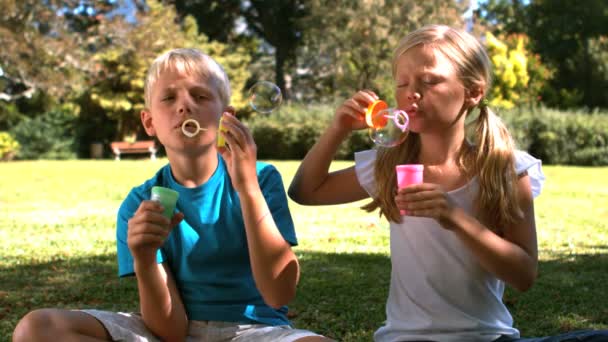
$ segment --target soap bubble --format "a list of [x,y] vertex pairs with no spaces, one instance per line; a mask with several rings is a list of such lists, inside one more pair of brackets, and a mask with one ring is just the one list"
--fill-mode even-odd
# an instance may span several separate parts
[[266,114],[271,112],[280,106],[282,99],[282,94],[280,88],[273,83],[266,81],[257,81],[249,90],[249,104],[255,111]]
[[376,145],[384,147],[393,147],[402,143],[407,136],[409,120],[407,113],[405,111],[393,108],[387,108],[379,111],[373,115],[372,124],[369,129],[369,135],[371,139]]

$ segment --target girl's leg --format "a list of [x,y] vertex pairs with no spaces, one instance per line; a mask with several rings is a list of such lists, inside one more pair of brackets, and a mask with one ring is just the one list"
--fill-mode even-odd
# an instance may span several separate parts
[[13,342],[30,341],[104,341],[111,341],[111,337],[103,326],[97,319],[90,315],[83,312],[58,309],[39,309],[29,313],[20,320],[13,333]]

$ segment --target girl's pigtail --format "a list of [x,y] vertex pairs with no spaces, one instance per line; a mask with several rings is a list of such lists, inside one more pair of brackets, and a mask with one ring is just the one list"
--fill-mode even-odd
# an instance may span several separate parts
[[514,152],[515,148],[513,140],[506,127],[497,115],[488,107],[487,102],[483,101],[479,106],[480,112],[475,128],[476,145],[474,168],[479,181],[479,194],[475,202],[481,220],[496,231],[501,232],[508,225],[521,218],[523,214],[517,202],[517,176],[515,168]]

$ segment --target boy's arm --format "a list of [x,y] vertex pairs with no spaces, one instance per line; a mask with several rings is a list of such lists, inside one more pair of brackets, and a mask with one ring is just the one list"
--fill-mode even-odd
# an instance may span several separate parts
[[[299,265],[289,243],[283,238],[277,226],[258,180],[256,163],[257,159],[257,148],[249,129],[230,113],[224,113],[222,118],[226,132],[221,132],[226,141],[227,145],[219,150],[226,163],[233,187],[238,192],[245,226],[251,266],[254,280],[258,289],[264,300],[271,307],[278,308],[288,303],[295,295],[296,287],[299,277]],[[282,195],[282,207],[288,210],[284,189],[281,182],[272,182],[268,186],[273,188],[264,189],[271,195]],[[277,205],[275,210],[279,210]]]
[[156,262],[148,264],[140,264],[136,262],[135,266],[142,317],[146,325],[152,332],[163,340],[168,341],[182,341],[186,338],[187,332],[188,321],[180,295],[174,279],[170,270],[166,263],[158,264]]
[[283,237],[279,231],[260,187],[239,194],[245,226],[253,276],[257,287],[266,303],[273,308],[279,308],[292,300],[295,296],[296,288],[299,278],[299,265],[296,257],[289,244]]
[[[172,341],[184,340],[187,333],[188,320],[173,276],[166,263],[160,264],[157,258],[158,251],[171,231],[183,218],[183,213],[176,213],[171,220],[163,216],[163,209],[159,202],[145,200],[131,199],[121,209],[119,213],[118,225],[119,269],[122,264],[122,275],[129,274],[129,271],[136,274],[142,317],[148,329],[163,340]],[[134,213],[130,214],[135,206],[138,206]]]

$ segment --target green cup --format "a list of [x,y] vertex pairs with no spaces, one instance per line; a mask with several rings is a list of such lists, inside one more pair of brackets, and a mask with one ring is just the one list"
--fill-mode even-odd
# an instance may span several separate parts
[[158,186],[154,186],[151,191],[151,200],[159,202],[164,208],[163,215],[169,219],[173,218],[173,214],[177,200],[179,196],[178,192],[168,188]]

